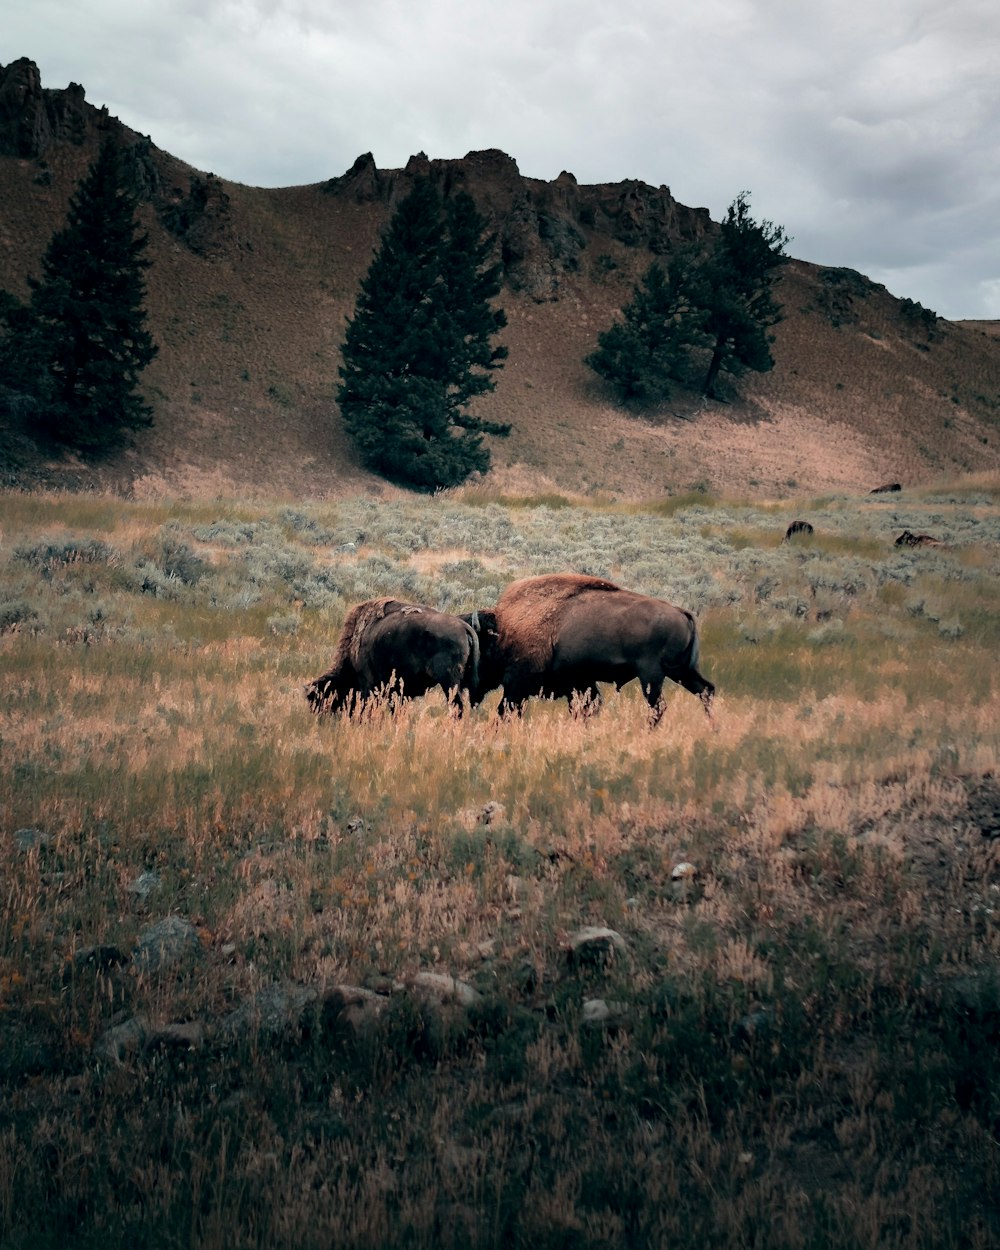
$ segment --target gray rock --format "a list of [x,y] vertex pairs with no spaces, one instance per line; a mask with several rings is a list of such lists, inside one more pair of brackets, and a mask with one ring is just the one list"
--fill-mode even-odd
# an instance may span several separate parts
[[687,861],[677,863],[672,870],[669,891],[672,898],[679,902],[696,902],[702,897],[704,888],[701,876],[698,869],[694,864]]
[[148,927],[139,937],[134,956],[135,965],[143,970],[151,972],[163,972],[193,963],[201,953],[201,945],[196,928],[191,922],[179,916],[170,915]]
[[293,1032],[298,1028],[307,1007],[319,997],[315,987],[286,982],[275,982],[263,987],[221,1020],[218,1030],[224,1039],[236,1040],[252,1035],[275,1038]]
[[394,989],[411,990],[425,1000],[440,1004],[455,1003],[463,1007],[471,1006],[481,1001],[481,996],[473,987],[451,975],[423,971],[394,984]]
[[15,831],[13,836],[15,844],[21,852],[28,853],[32,851],[47,848],[52,845],[52,838],[50,834],[35,828],[25,827]]
[[345,1027],[356,1036],[362,1036],[370,1030],[388,1004],[388,998],[366,988],[347,985],[338,985],[326,991],[323,996],[322,1007],[322,1018],[325,1029],[336,1029]]
[[63,982],[67,985],[80,976],[88,974],[96,974],[123,967],[129,963],[131,956],[114,945],[91,945],[77,950],[65,962],[63,968]]
[[138,1053],[144,1046],[149,1036],[149,1019],[143,1015],[137,1015],[107,1030],[96,1042],[93,1049],[94,1056],[99,1060],[119,1066],[130,1056]]
[[594,926],[583,926],[569,938],[568,955],[571,961],[580,964],[603,964],[627,953],[627,944],[621,934],[610,928]]
[[147,1047],[171,1050],[196,1050],[201,1048],[205,1041],[206,1035],[205,1025],[197,1021],[171,1023],[158,1028],[147,1038]]
[[154,871],[145,871],[127,886],[128,892],[144,900],[161,887],[162,882],[160,876]]
[[770,1033],[773,1026],[773,1015],[768,1009],[758,1009],[747,1014],[738,1021],[735,1027],[735,1034],[738,1039],[746,1043],[750,1043]]
[[627,1009],[625,1004],[618,1002],[608,1002],[600,997],[584,1000],[581,1019],[583,1025],[587,1027],[602,1027],[613,1023],[621,1019],[626,1013]]

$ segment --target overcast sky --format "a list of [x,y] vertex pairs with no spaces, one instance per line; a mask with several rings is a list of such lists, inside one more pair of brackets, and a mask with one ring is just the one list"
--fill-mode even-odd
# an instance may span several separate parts
[[400,168],[418,150],[433,158],[455,158],[475,149],[503,148],[526,176],[549,180],[568,169],[582,184],[636,179],[669,186],[676,199],[720,218],[739,191],[750,190],[753,215],[782,224],[792,237],[791,254],[817,263],[854,268],[949,318],[1000,317],[1000,4],[995,0],[608,0],[65,0],[1,0],[4,65],[23,55],[36,62],[48,89],[81,83],[90,101],[202,171],[259,187],[314,183],[345,172],[360,153],[371,151],[379,168]]

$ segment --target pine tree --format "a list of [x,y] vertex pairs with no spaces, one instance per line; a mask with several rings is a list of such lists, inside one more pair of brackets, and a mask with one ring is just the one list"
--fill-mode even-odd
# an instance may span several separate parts
[[55,440],[89,451],[107,449],[119,440],[122,430],[150,424],[150,411],[137,392],[138,377],[158,351],[145,325],[146,315],[143,305],[146,236],[137,234],[136,198],[129,188],[118,147],[109,137],[71,199],[66,225],[52,237],[41,262],[42,279],[29,278],[31,294],[28,306],[6,301],[0,371],[7,386],[29,397],[34,428]]
[[495,240],[483,237],[485,225],[469,195],[460,192],[445,204],[428,178],[419,178],[399,205],[362,284],[353,317],[347,323],[337,397],[344,422],[365,464],[391,479],[427,491],[458,484],[474,472],[489,468],[489,453],[482,443],[482,434],[507,435],[510,425],[482,420],[467,411],[471,400],[495,388],[491,372],[502,366],[507,348],[491,346],[491,339],[506,323],[505,315],[490,302],[500,291],[500,266],[488,263]]
[[726,218],[699,274],[700,286],[696,299],[704,311],[704,327],[712,345],[712,353],[702,389],[705,396],[714,397],[718,375],[722,369],[735,375],[748,370],[767,372],[775,363],[769,349],[775,337],[767,332],[782,319],[781,306],[774,297],[772,288],[778,268],[789,260],[783,250],[790,240],[782,227],[766,220],[758,224],[750,215],[748,193],[743,191],[729,207]]
[[736,375],[746,370],[766,371],[773,367],[771,327],[781,319],[781,309],[771,290],[778,267],[788,260],[783,251],[789,239],[782,228],[768,221],[757,224],[750,215],[748,193],[741,193],[729,208],[717,234],[702,243],[679,247],[672,255],[665,271],[655,261],[634,291],[632,301],[622,311],[622,319],[598,335],[598,349],[585,359],[591,368],[618,387],[623,398],[653,401],[669,398],[671,380],[685,380],[704,353],[696,349],[709,349],[708,365],[701,390],[712,398],[721,371]]
[[682,250],[670,259],[666,272],[658,262],[653,262],[633,291],[633,300],[622,309],[622,319],[599,334],[597,350],[584,361],[601,376],[618,387],[623,399],[654,402],[669,398],[671,381],[681,377],[687,360],[688,349],[705,341],[700,310],[691,305],[687,270],[688,254]]

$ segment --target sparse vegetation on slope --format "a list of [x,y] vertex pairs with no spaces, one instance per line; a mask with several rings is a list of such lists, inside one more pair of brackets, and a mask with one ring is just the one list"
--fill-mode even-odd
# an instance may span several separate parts
[[[997,1242],[998,1130],[1000,735],[994,668],[1000,617],[1000,483],[985,477],[897,498],[841,495],[770,508],[709,499],[591,507],[567,496],[518,508],[477,494],[422,501],[127,503],[98,496],[0,496],[0,740],[0,1083],[0,1240],[6,1246],[477,1246],[987,1247]],[[699,612],[705,673],[719,685],[716,732],[682,691],[652,734],[639,691],[626,689],[592,722],[573,722],[562,704],[533,703],[523,721],[496,725],[491,701],[461,724],[449,720],[441,697],[351,723],[310,717],[301,686],[325,667],[348,605],[382,593],[461,610],[490,603],[513,576],[562,568],[601,573]],[[944,540],[933,550],[894,547],[903,527]],[[807,515],[816,534],[780,543],[789,520]]]
[[[467,189],[500,239],[509,358],[495,393],[477,399],[475,417],[513,429],[494,449],[490,487],[512,494],[563,492],[638,498],[705,484],[717,492],[767,498],[822,491],[860,492],[888,479],[917,484],[939,476],[1000,467],[1000,343],[990,325],[942,322],[853,271],[789,262],[774,290],[786,319],[775,328],[774,369],[711,402],[680,386],[671,400],[640,416],[624,411],[584,363],[650,264],[684,240],[702,239],[714,230],[705,210],[678,205],[667,191],[632,181],[587,188],[567,173],[551,184],[521,176],[513,159],[495,151],[471,153],[461,160],[412,159],[405,170],[377,170],[370,156],[322,185],[276,189],[247,188],[201,174],[120,127],[144,201],[141,221],[150,234],[147,309],[160,354],[143,376],[156,423],[127,451],[98,468],[41,459],[12,416],[0,439],[0,471],[6,484],[106,486],[141,498],[216,495],[317,498],[380,488],[352,450],[333,399],[346,323],[383,228],[416,176]],[[5,207],[0,286],[23,298],[49,237],[63,223],[70,194],[93,156],[104,125],[119,130],[76,94],[58,93],[60,107],[47,110],[38,85],[18,96],[41,117],[61,116],[68,125],[38,154],[0,158],[0,195]]]

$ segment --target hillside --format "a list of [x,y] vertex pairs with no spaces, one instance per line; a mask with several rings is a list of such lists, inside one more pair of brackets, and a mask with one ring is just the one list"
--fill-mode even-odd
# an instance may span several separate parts
[[7,484],[50,482],[113,487],[137,495],[223,493],[323,497],[358,489],[394,492],[354,462],[332,399],[344,322],[383,225],[414,174],[428,171],[444,188],[467,187],[497,232],[504,266],[509,360],[481,413],[514,424],[511,439],[495,444],[492,483],[499,491],[543,489],[643,497],[697,486],[763,496],[869,488],[891,479],[911,484],[958,472],[1000,467],[1000,343],[994,323],[927,323],[914,307],[850,269],[825,269],[798,259],[787,265],[779,287],[787,318],[777,329],[774,372],[745,380],[726,404],[683,393],[655,412],[626,412],[581,361],[654,255],[713,228],[706,210],[683,207],[666,189],[635,181],[582,187],[569,172],[550,183],[521,176],[514,160],[499,151],[473,152],[459,161],[413,156],[404,170],[380,171],[366,154],[344,175],[310,186],[264,189],[232,183],[184,164],[86,102],[83,88],[45,89],[32,62],[23,59],[0,69],[0,286],[23,296],[50,236],[63,223],[69,196],[110,128],[129,150],[151,243],[147,308],[160,355],[144,376],[156,423],[115,459],[94,467],[71,460],[41,462],[13,426],[4,430],[0,469]]

